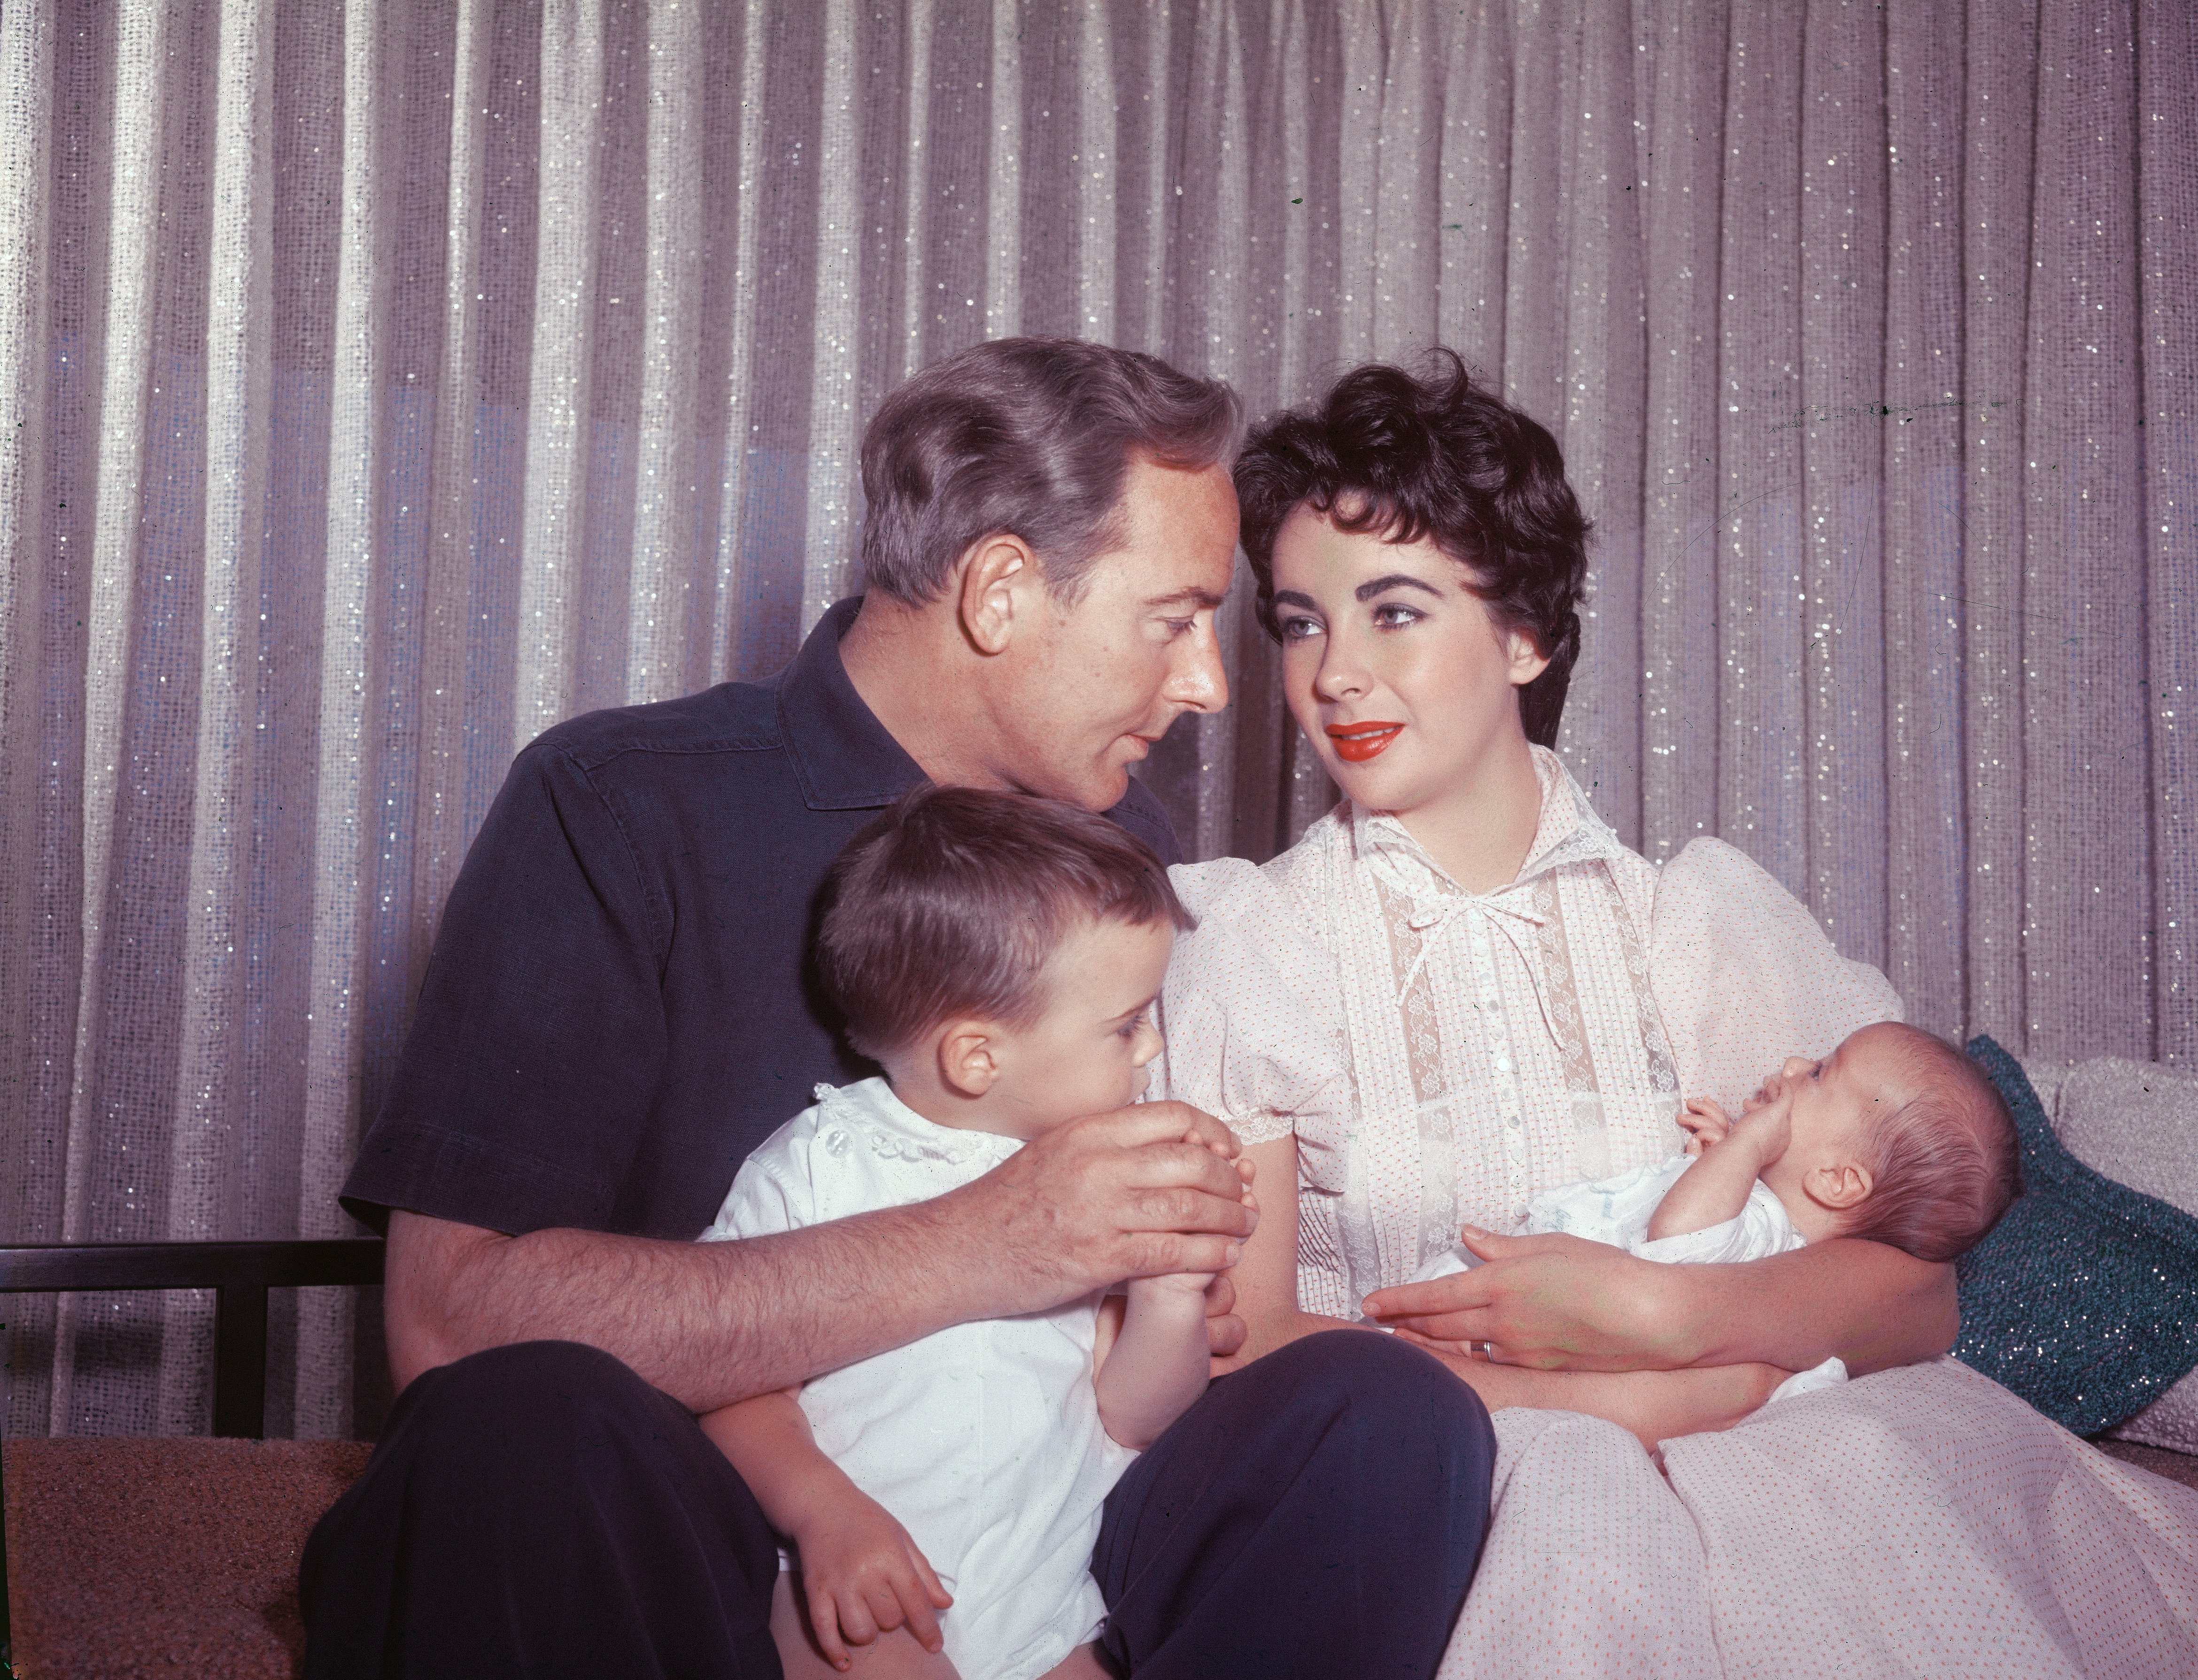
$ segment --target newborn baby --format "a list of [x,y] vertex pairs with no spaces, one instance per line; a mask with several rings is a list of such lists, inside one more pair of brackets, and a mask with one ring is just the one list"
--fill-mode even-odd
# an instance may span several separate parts
[[[1672,1262],[1750,1261],[1837,1235],[1882,1241],[1928,1261],[1949,1262],[1981,1241],[2021,1191],[2018,1144],[2010,1115],[1988,1079],[1962,1053],[1928,1033],[1897,1022],[1860,1028],[1821,1061],[1790,1057],[1732,1119],[1708,1098],[1689,1101],[1679,1123],[1690,1136],[1683,1154],[1612,1177],[1549,1191],[1529,1201],[1528,1230],[1567,1233],[1622,1247],[1642,1258]],[[1835,1358],[1782,1384],[1773,1398],[1845,1380],[1845,1366]],[[1462,1247],[1434,1259],[1412,1281],[1445,1276],[1479,1263]]]

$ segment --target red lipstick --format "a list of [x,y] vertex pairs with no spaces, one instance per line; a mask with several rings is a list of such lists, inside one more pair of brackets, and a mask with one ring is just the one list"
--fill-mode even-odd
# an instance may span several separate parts
[[1329,725],[1325,731],[1334,745],[1338,756],[1347,762],[1357,763],[1372,759],[1384,751],[1405,726],[1401,723],[1371,720],[1346,725]]

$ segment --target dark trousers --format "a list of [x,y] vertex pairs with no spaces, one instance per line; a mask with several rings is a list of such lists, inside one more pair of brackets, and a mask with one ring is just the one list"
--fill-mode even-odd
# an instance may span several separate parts
[[[685,1410],[607,1354],[574,1344],[544,1342],[496,1349],[422,1375],[402,1395],[365,1474],[317,1526],[300,1565],[309,1680],[395,1677],[547,1680],[781,1680],[767,1619],[777,1568],[774,1538],[751,1493]],[[1102,1647],[1117,1669],[1145,1680],[1414,1680],[1432,1674],[1477,1561],[1487,1515],[1495,1442],[1480,1400],[1433,1359],[1390,1338],[1340,1330],[1308,1338],[1219,1381],[1133,1465],[1109,1497],[1092,1567],[1110,1609]]]

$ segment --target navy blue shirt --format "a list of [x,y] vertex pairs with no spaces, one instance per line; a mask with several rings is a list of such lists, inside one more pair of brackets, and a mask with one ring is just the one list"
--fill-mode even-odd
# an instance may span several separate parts
[[[922,771],[870,713],[846,677],[837,647],[860,602],[832,607],[784,671],[765,683],[729,683],[670,703],[594,712],[554,727],[519,754],[453,886],[392,1089],[341,1193],[351,1212],[377,1224],[395,1207],[515,1235],[556,1226],[690,1240],[709,1224],[749,1151],[811,1102],[817,1082],[843,1083],[875,1071],[838,1038],[805,975],[817,896],[831,861],[872,814],[922,779]],[[1160,802],[1136,780],[1109,816],[1172,863],[1180,852]]]

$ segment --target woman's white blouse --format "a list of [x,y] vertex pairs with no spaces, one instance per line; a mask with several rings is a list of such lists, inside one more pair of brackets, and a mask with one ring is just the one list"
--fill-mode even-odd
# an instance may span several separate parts
[[1367,1293],[1405,1281],[1469,1222],[1499,1232],[1524,1229],[1529,1198],[1543,1191],[1665,1159],[1683,1142],[1675,1119],[1683,1091],[1735,1106],[1788,1055],[1820,1056],[1862,1024],[1900,1017],[1899,1000],[1876,969],[1841,958],[1807,910],[1745,854],[1717,840],[1696,840],[1660,869],[1622,846],[1553,753],[1534,748],[1543,809],[1529,857],[1510,885],[1479,895],[1460,888],[1393,817],[1343,804],[1265,866],[1226,858],[1171,871],[1199,927],[1179,939],[1164,993],[1165,1089],[1227,1121],[1248,1144],[1296,1132],[1300,1164],[1300,1305],[1310,1311],[1353,1317]]

